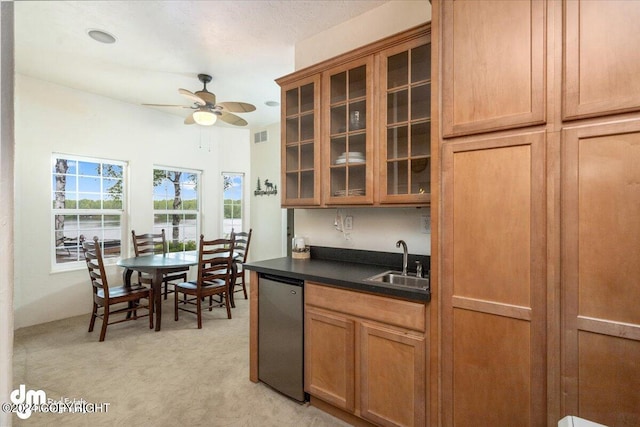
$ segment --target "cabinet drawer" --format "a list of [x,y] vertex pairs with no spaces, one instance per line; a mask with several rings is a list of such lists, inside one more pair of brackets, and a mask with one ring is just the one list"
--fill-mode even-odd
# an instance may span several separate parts
[[377,321],[388,324],[408,329],[424,332],[426,328],[426,306],[423,304],[363,293],[334,288],[329,286],[307,281],[305,285],[305,303],[339,312]]

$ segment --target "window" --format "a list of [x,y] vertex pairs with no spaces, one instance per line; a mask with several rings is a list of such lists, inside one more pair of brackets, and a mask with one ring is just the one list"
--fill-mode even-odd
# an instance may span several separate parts
[[244,173],[229,173],[223,172],[223,206],[224,210],[223,219],[223,235],[229,237],[233,228],[237,232],[243,231],[243,189]]
[[196,250],[199,233],[200,212],[199,191],[200,172],[175,169],[154,169],[153,181],[154,189],[153,193],[154,201],[154,233],[160,233],[164,228],[170,252]]
[[54,239],[53,264],[58,265],[84,261],[81,243],[97,236],[100,240],[105,258],[115,258],[121,256],[122,220],[124,210],[125,190],[124,174],[126,163],[118,161],[84,158],[58,154],[54,154],[52,160],[52,210]]

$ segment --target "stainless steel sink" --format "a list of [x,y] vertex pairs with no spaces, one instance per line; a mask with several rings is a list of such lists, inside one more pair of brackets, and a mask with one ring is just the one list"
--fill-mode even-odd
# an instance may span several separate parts
[[364,280],[367,281],[399,286],[400,287],[429,290],[429,279],[408,275],[404,276],[400,271],[387,271],[368,278]]

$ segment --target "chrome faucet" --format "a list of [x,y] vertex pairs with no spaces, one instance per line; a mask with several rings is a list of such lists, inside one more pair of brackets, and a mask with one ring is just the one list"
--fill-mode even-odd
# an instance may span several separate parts
[[407,275],[408,254],[407,246],[405,241],[404,240],[401,240],[397,241],[396,246],[398,249],[402,244],[403,250],[403,262],[402,275],[405,276]]

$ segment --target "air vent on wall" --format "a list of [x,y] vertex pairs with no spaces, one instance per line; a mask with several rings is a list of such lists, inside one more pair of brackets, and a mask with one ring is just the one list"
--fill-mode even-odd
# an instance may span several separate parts
[[267,131],[265,130],[263,131],[254,133],[254,143],[259,143],[266,142],[268,138]]

